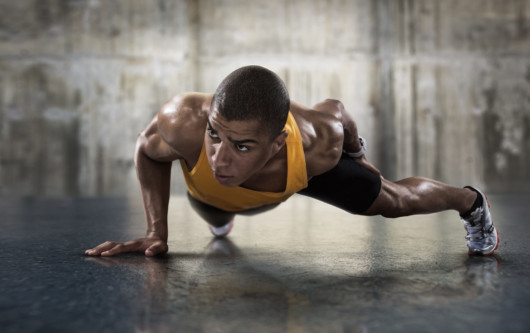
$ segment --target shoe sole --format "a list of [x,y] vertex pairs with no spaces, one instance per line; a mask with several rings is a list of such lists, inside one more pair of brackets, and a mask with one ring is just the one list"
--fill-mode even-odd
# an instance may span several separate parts
[[491,255],[498,249],[500,240],[497,229],[496,228],[494,229],[497,237],[497,241],[494,249],[489,252],[485,253],[481,251],[473,252],[475,251],[468,250],[468,255],[472,256],[475,255]]

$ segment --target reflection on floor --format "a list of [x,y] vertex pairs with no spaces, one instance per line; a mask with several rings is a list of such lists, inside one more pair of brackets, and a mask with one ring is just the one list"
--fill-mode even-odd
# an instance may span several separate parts
[[109,258],[84,257],[84,250],[106,240],[126,240],[144,235],[145,230],[141,202],[137,199],[0,199],[0,258],[4,264],[0,276],[0,322],[3,331],[66,331],[243,332],[358,332],[523,332],[530,324],[530,260],[526,257],[530,227],[525,222],[530,212],[530,195],[490,196],[493,218],[501,236],[499,253],[490,257],[468,257],[465,245],[465,233],[456,213],[450,212],[394,220],[353,216],[311,199],[295,197],[274,210],[254,217],[237,217],[235,227],[228,239],[213,239],[206,226],[188,206],[186,197],[172,197],[170,212],[170,253],[154,259],[132,254]]

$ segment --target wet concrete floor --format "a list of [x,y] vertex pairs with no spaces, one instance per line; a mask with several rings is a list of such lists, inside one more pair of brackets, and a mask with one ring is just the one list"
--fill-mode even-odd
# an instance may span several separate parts
[[238,217],[232,234],[225,240],[213,240],[205,225],[189,207],[185,197],[173,197],[170,206],[170,252],[163,257],[149,258],[134,253],[113,258],[92,258],[84,256],[84,250],[107,240],[126,240],[142,236],[145,231],[143,212],[140,199],[0,199],[0,325],[2,332],[375,332],[527,332],[530,327],[530,223],[530,195],[489,195],[494,220],[502,241],[497,255],[489,257],[468,257],[465,245],[465,233],[456,213],[450,212],[391,220],[377,217],[371,218],[350,215],[325,204],[303,197],[294,197],[274,210],[254,217]]

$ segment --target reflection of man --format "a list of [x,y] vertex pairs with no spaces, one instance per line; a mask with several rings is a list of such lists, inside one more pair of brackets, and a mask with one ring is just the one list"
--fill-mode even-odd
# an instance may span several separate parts
[[[267,327],[266,331],[311,331],[320,326],[326,331],[351,332],[367,332],[371,322],[384,329],[392,323],[385,319],[394,318],[396,312],[402,314],[417,310],[418,306],[424,308],[434,306],[438,309],[446,303],[467,304],[476,304],[477,297],[489,294],[494,285],[499,268],[495,256],[474,256],[448,261],[441,266],[437,264],[429,271],[420,270],[407,272],[401,269],[396,270],[390,260],[385,262],[383,271],[357,274],[348,265],[343,265],[334,273],[309,269],[310,263],[320,262],[326,255],[318,251],[305,253],[302,258],[296,253],[282,253],[269,249],[253,254],[242,251],[227,238],[215,238],[203,252],[197,256],[179,255],[160,258],[138,257],[88,257],[88,261],[109,267],[113,266],[133,268],[135,277],[140,272],[145,272],[145,285],[132,294],[126,289],[121,292],[120,299],[133,298],[132,306],[136,306],[135,330],[144,331],[185,331],[233,331],[235,322],[241,327]],[[445,324],[444,328],[461,327],[458,322]],[[340,261],[350,259],[347,254],[340,253]],[[342,314],[338,318],[337,309]],[[329,263],[320,268],[329,267]],[[392,325],[387,330],[392,332]]]
[[324,201],[355,214],[395,217],[451,210],[458,210],[467,232],[467,244],[470,254],[492,254],[498,246],[498,234],[492,223],[485,195],[473,187],[457,188],[429,179],[415,177],[392,182],[381,177],[379,170],[366,160],[364,140],[358,136],[356,124],[339,101],[326,100],[310,108],[290,101],[285,85],[277,75],[262,67],[250,66],[238,69],[225,78],[214,94],[189,93],[176,96],[164,105],[138,139],[135,159],[147,220],[147,237],[125,242],[106,242],[93,249],[87,250],[85,254],[109,256],[125,252],[144,252],[147,257],[167,252],[167,217],[171,162],[179,159],[187,185],[191,205],[209,224],[213,234],[220,237],[226,236],[232,228],[235,214],[253,214],[270,209],[298,192]]

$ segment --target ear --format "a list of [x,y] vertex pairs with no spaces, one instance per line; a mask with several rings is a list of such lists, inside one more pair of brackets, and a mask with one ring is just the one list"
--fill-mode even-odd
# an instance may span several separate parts
[[287,131],[282,131],[273,141],[273,153],[275,154],[281,150],[285,144],[287,138],[289,134]]

